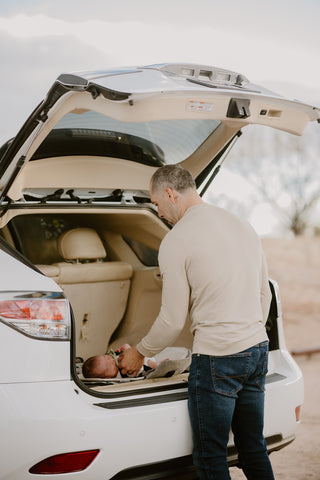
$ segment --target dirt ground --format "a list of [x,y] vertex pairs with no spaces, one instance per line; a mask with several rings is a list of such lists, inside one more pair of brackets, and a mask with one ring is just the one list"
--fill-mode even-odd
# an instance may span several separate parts
[[[288,351],[297,352],[311,348],[316,348],[320,350],[320,237],[289,239],[264,239],[263,244],[268,264],[270,277],[277,281],[279,285],[282,304],[284,327]],[[287,447],[277,452],[272,453],[270,457],[273,467],[276,480],[320,480],[320,353],[293,355],[304,375],[305,387],[305,401],[302,409],[301,422],[298,428],[296,440]],[[232,480],[241,480],[245,478],[240,470],[232,467],[231,472]]]

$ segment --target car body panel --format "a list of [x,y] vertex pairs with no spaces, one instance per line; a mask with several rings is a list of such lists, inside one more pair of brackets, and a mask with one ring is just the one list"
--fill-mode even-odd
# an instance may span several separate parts
[[[31,338],[12,328],[0,321],[0,331],[1,345],[0,360],[6,367],[0,371],[0,383],[10,384],[12,383],[41,382],[67,380],[71,379],[70,360],[70,341],[52,340],[51,341]],[[12,345],[15,345],[15,357],[13,361],[6,360],[12,357]],[[17,366],[17,360],[20,366]]]
[[6,273],[0,276],[0,291],[23,291],[27,290],[38,291],[52,291],[61,292],[61,289],[54,281],[24,264],[14,257],[7,254],[0,247],[0,261],[2,268]]

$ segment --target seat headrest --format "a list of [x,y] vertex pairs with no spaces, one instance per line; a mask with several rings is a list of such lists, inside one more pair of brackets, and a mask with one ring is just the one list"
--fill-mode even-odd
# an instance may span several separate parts
[[58,239],[58,249],[59,253],[66,261],[79,260],[84,260],[101,259],[106,257],[106,251],[100,238],[96,231],[90,228],[74,228],[76,229],[69,230],[63,233]]

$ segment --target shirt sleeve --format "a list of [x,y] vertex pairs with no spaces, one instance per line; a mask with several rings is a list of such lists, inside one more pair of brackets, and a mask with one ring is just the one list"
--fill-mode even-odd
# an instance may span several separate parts
[[138,351],[145,356],[151,356],[162,351],[166,347],[172,345],[179,335],[183,328],[188,314],[190,290],[186,272],[186,253],[183,247],[183,243],[178,241],[167,234],[160,247],[159,254],[159,265],[163,283],[162,288],[162,297],[160,313],[146,336],[140,342],[137,346]]
[[267,266],[265,257],[263,251],[262,252],[262,256],[261,279],[261,284],[260,297],[264,323],[268,322],[267,321],[272,297],[269,283],[269,279]]

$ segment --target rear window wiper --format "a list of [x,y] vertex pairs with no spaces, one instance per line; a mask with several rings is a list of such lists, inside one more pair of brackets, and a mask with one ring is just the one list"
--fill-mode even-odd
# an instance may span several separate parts
[[54,193],[47,195],[46,196],[41,198],[40,203],[45,203],[48,201],[57,201],[61,200],[61,197],[64,192],[64,189],[59,189],[54,192]]

